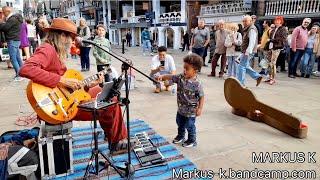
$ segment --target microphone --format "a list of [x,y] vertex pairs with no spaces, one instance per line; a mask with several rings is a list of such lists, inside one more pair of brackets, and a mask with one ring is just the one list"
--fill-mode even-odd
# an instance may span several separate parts
[[80,40],[82,43],[86,43],[94,45],[102,46],[102,45],[93,41],[84,39],[80,39]]

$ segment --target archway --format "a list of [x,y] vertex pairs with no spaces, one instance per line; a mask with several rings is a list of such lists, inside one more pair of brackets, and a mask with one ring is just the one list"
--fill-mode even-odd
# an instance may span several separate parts
[[159,32],[158,28],[154,28],[156,29],[153,29],[152,35],[154,44],[157,44],[158,46],[159,42]]
[[167,48],[173,48],[174,40],[174,30],[171,28],[166,28],[165,31],[165,41],[164,41]]
[[177,37],[181,38],[179,40],[180,45],[179,43],[179,47],[182,47],[183,39],[183,35],[184,37],[185,32],[183,27],[179,27],[178,30],[179,36]]

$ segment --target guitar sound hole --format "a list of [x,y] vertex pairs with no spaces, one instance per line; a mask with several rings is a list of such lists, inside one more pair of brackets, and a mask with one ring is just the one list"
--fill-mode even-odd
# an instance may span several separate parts
[[71,88],[66,88],[66,89],[69,93],[73,93],[74,90]]

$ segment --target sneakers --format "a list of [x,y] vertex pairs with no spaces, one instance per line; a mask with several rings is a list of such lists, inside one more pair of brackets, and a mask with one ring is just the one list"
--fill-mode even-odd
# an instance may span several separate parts
[[315,71],[311,73],[313,74],[311,75],[318,77],[320,76],[320,72],[319,71]]
[[18,76],[16,77],[15,77],[13,81],[18,82],[22,81],[24,79]]
[[261,76],[259,77],[258,77],[256,81],[257,81],[256,84],[256,86],[260,86],[258,85],[260,84],[262,80],[262,76]]
[[160,88],[156,88],[154,91],[154,93],[160,93],[161,91],[161,89]]
[[184,138],[178,135],[173,139],[172,143],[177,144],[182,143],[184,140]]
[[182,137],[178,135],[173,139],[172,143],[177,144],[178,144],[182,143],[182,146],[185,147],[193,147],[197,145],[196,141],[189,140],[189,139],[185,141],[183,140],[186,140]]
[[188,139],[188,140],[183,143],[182,146],[184,147],[188,147],[186,148],[190,147],[193,147],[197,145],[196,141],[193,141]]

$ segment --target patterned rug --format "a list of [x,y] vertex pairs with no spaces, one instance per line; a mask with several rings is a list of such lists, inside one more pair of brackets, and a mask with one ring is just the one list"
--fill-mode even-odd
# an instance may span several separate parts
[[[171,179],[173,169],[177,169],[192,170],[196,168],[196,166],[176,149],[176,147],[170,143],[164,138],[155,132],[148,124],[141,120],[134,120],[130,122],[130,127],[131,129],[130,134],[133,135],[137,133],[145,131],[147,133],[154,144],[159,147],[159,149],[167,162],[167,165],[155,167],[143,170],[135,171],[134,179]],[[83,177],[91,155],[91,149],[93,146],[89,145],[93,142],[92,133],[92,126],[86,126],[82,127],[72,128],[73,142],[74,173],[67,176],[61,177],[55,179],[81,179]],[[90,179],[122,179],[111,166],[108,171],[104,170],[99,173],[99,178],[94,175],[90,175]],[[104,142],[104,137],[103,133],[99,133],[99,137],[98,140],[99,144],[99,148],[105,155],[109,152],[107,143]],[[112,158],[117,166],[123,166],[124,162],[127,161],[127,154],[120,154],[122,155],[113,156]],[[133,152],[131,152],[132,165],[137,169],[141,167],[137,158]],[[99,126],[98,131],[100,132],[104,132]]]

